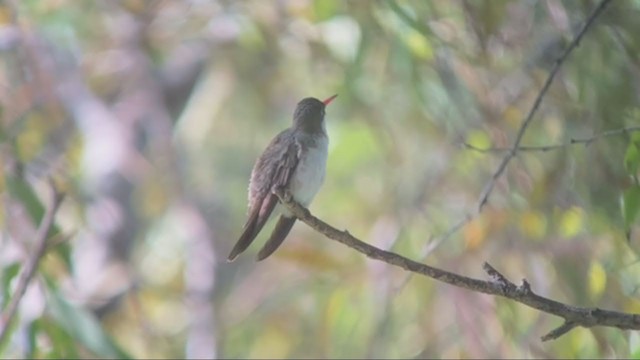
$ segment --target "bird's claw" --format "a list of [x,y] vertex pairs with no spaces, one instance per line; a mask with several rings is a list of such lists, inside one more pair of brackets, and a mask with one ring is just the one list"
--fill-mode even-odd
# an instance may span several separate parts
[[273,193],[281,197],[284,201],[288,202],[292,200],[292,196],[290,192],[283,186],[278,186],[273,189]]

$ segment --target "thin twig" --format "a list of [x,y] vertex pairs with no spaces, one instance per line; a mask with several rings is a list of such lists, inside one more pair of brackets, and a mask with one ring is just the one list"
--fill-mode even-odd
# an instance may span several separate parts
[[508,152],[483,189],[479,198],[478,203],[474,211],[466,215],[463,219],[459,221],[442,236],[433,241],[436,246],[440,244],[478,216],[482,211],[488,200],[498,179],[501,177],[510,161],[515,157],[518,151],[522,150],[521,142],[527,129],[531,122],[558,71],[570,54],[576,48],[586,32],[611,1],[612,0],[603,0],[589,16],[580,30],[563,53],[555,63],[526,117],[522,123],[513,145],[504,151]]
[[[587,146],[596,141],[606,137],[610,137],[640,131],[640,126],[633,126],[610,130],[585,138],[572,138],[568,141],[564,143],[538,146],[520,146],[515,150],[518,152],[545,152],[567,147],[578,144],[583,144]],[[511,148],[492,147],[488,148],[479,148],[465,142],[463,146],[468,149],[479,152],[487,153],[492,152],[502,152],[511,151]]]
[[551,331],[547,334],[543,336],[542,336],[541,340],[544,341],[553,340],[551,339],[556,339],[561,336],[572,330],[579,325],[571,321],[565,321],[562,325]]
[[314,216],[305,208],[293,200],[290,194],[278,189],[275,193],[283,204],[300,220],[318,232],[369,257],[423,276],[455,286],[476,292],[507,298],[543,312],[563,318],[568,325],[564,325],[542,337],[543,341],[555,339],[567,332],[574,327],[591,327],[596,326],[615,327],[621,329],[640,330],[640,314],[635,314],[591,308],[578,307],[566,304],[535,294],[526,280],[518,287],[486,262],[483,267],[491,280],[486,281],[468,277],[420,263],[395,253],[377,248],[354,237],[347,231],[340,231]]
[[554,65],[528,114],[520,127],[515,140],[512,146],[486,185],[481,195],[478,203],[477,212],[480,213],[488,201],[490,195],[497,181],[504,172],[508,164],[516,154],[526,131],[533,119],[544,97],[548,91],[556,75],[563,64],[568,57],[577,46],[584,35],[594,22],[597,17],[602,13],[611,0],[603,0],[590,15],[581,29]]
[[20,302],[25,294],[26,290],[34,275],[42,258],[46,252],[47,246],[47,237],[54,223],[56,213],[64,198],[64,194],[59,192],[52,180],[48,180],[52,194],[52,198],[36,233],[33,252],[24,266],[19,278],[16,289],[1,318],[0,329],[0,343],[4,342],[12,322],[17,312]]

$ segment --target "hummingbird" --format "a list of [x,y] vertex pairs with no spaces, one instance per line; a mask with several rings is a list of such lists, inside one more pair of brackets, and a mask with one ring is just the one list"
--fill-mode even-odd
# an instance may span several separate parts
[[[260,232],[280,201],[273,191],[279,188],[287,189],[294,199],[304,207],[308,207],[324,182],[328,152],[328,138],[324,120],[326,107],[338,94],[321,101],[312,97],[302,99],[296,106],[291,127],[279,133],[269,144],[254,165],[251,175],[248,192],[248,218],[244,226],[243,231],[228,257],[229,262],[233,261],[239,254],[246,250]],[[280,216],[270,237],[257,255],[257,261],[265,259],[280,246],[296,221],[296,217],[283,206],[279,204],[277,212]]]

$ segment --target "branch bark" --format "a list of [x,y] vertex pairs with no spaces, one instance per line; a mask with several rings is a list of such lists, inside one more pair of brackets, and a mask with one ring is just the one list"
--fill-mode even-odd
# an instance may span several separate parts
[[35,274],[41,259],[45,255],[47,247],[47,237],[54,223],[56,213],[64,198],[64,194],[59,192],[52,180],[49,180],[52,196],[52,198],[36,233],[33,252],[27,261],[19,278],[14,294],[1,317],[0,330],[0,343],[4,342],[9,332],[9,329],[28,286]]
[[396,253],[380,249],[362,241],[353,236],[347,231],[341,231],[314,216],[306,209],[292,199],[291,194],[286,192],[282,189],[276,189],[275,193],[283,204],[300,220],[318,232],[369,257],[420,275],[458,287],[477,292],[506,298],[528,306],[537,310],[563,318],[565,322],[559,327],[542,336],[541,340],[546,341],[556,339],[578,326],[587,328],[597,326],[614,327],[625,330],[640,330],[640,314],[633,314],[595,308],[578,307],[556,301],[539,295],[533,292],[529,283],[523,279],[521,285],[516,285],[486,262],[482,267],[489,276],[489,280],[475,279],[417,262]]

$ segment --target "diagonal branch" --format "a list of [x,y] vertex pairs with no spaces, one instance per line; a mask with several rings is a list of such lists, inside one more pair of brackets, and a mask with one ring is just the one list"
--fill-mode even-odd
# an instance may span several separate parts
[[[640,126],[632,126],[628,127],[605,131],[587,138],[572,138],[568,141],[564,143],[538,146],[519,146],[517,149],[518,152],[547,152],[549,151],[567,147],[578,144],[583,144],[587,146],[596,141],[606,137],[609,137],[636,132],[640,132]],[[480,148],[464,142],[462,145],[467,149],[483,153],[496,152],[502,152],[511,151],[511,148],[489,147],[491,148]]]
[[[430,242],[428,248],[424,253],[423,260],[427,257],[430,252],[474,219],[480,214],[487,203],[497,181],[501,177],[510,161],[516,156],[517,152],[523,149],[521,143],[525,133],[540,105],[544,97],[548,91],[554,78],[562,65],[574,49],[578,46],[580,41],[599,15],[601,15],[611,0],[602,0],[600,3],[589,16],[579,31],[561,56],[556,61],[535,101],[521,125],[513,145],[509,148],[504,149],[507,153],[496,170],[483,189],[479,198],[478,203],[474,211],[468,212],[466,216],[457,222],[443,234]],[[467,148],[473,148],[473,146],[465,144]]]
[[491,280],[481,280],[468,277],[427,265],[410,259],[395,253],[377,248],[354,237],[347,231],[340,231],[314,216],[305,208],[293,200],[290,194],[279,188],[275,193],[286,208],[292,212],[297,218],[318,232],[369,257],[423,276],[455,286],[476,292],[507,298],[543,312],[558,316],[566,320],[563,325],[542,337],[542,341],[555,339],[576,327],[591,327],[596,326],[615,327],[621,329],[640,330],[640,314],[634,314],[591,308],[578,307],[566,304],[535,294],[527,281],[523,280],[520,286],[516,285],[488,264],[484,264],[483,268]]
[[604,10],[611,0],[603,0],[590,15],[578,33],[555,63],[524,121],[521,125],[513,144],[488,182],[481,194],[477,210],[479,214],[488,201],[488,200],[498,179],[502,176],[507,166],[512,159],[516,155],[521,142],[527,129],[531,123],[544,97],[548,91],[557,73],[565,61],[572,52],[579,44],[584,35],[597,18]]
[[9,332],[8,331],[15,316],[20,303],[30,282],[35,274],[41,259],[45,255],[47,247],[47,237],[54,223],[56,213],[64,198],[64,194],[59,191],[51,179],[49,182],[52,194],[52,199],[42,220],[36,233],[33,252],[27,261],[19,278],[15,292],[0,319],[0,343],[3,343]]

